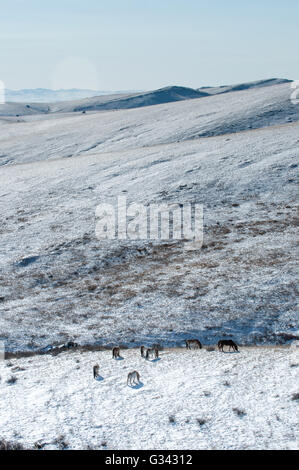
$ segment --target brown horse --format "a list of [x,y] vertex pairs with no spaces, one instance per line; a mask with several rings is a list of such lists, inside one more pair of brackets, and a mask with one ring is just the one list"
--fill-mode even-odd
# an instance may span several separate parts
[[238,347],[236,343],[232,340],[220,340],[218,343],[218,347],[219,351],[225,352],[223,350],[224,345],[225,346],[229,346],[229,351],[231,348],[235,351],[238,352]]
[[119,358],[120,356],[120,347],[113,347],[112,352],[112,357],[115,358]]
[[186,340],[186,348],[190,350],[193,349],[202,349],[202,345],[200,341],[196,339],[189,339],[191,340]]

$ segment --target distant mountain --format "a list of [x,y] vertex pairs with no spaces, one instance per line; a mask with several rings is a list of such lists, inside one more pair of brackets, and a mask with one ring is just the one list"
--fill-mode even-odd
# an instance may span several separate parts
[[[0,116],[20,116],[38,114],[84,112],[90,112],[110,110],[130,109],[200,98],[205,98],[221,94],[252,89],[275,86],[292,82],[286,79],[270,79],[233,85],[214,87],[204,87],[197,89],[178,86],[170,86],[151,91],[141,92],[116,92],[108,94],[105,92],[98,92],[90,90],[47,90],[43,89],[29,90],[21,90],[12,93],[19,93],[19,103],[11,99],[10,91],[8,90],[6,94],[6,103],[0,106]],[[88,96],[77,98],[85,94],[92,94]],[[28,100],[34,96],[35,100]],[[96,92],[97,96],[93,96]]]
[[[124,108],[133,107],[144,106],[146,101],[147,105],[200,97],[206,94],[211,95],[243,90],[256,87],[265,87],[290,82],[290,80],[273,78],[275,79],[263,80],[232,85],[227,85],[215,87],[202,87],[197,89],[175,86],[171,86],[154,91],[129,90],[115,91],[110,91],[83,89],[63,89],[55,90],[42,88],[30,89],[22,89],[18,90],[6,89],[5,94],[6,102],[27,103],[53,103],[78,100],[102,96],[114,97],[120,95],[130,97],[130,101],[121,100],[120,106]],[[108,105],[106,101],[104,109],[116,109],[113,104]],[[103,103],[99,103],[102,110],[103,108]],[[134,103],[139,106],[130,106]],[[203,93],[199,96],[195,95],[198,93]],[[137,98],[132,100],[134,94]]]
[[32,103],[51,103],[55,102],[73,100],[77,100],[90,97],[102,95],[107,95],[125,93],[132,93],[132,91],[118,91],[114,92],[108,91],[91,90],[87,89],[68,89],[54,90],[48,89],[39,88],[35,89],[27,89],[15,90],[7,89],[5,93],[6,99],[7,102]]

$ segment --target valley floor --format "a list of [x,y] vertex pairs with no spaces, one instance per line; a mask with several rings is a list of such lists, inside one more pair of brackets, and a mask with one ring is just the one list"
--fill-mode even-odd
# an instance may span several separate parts
[[[147,361],[141,358],[137,349],[131,349],[122,351],[123,360],[112,360],[110,351],[92,352],[69,351],[54,357],[50,355],[11,360],[0,363],[0,438],[20,443],[27,448],[38,447],[46,449],[270,449],[295,449],[298,445],[298,423],[297,419],[299,355],[294,347],[243,347],[239,353],[221,353],[217,351],[174,349],[162,350],[159,360]],[[141,385],[133,387],[126,386],[127,373],[135,369],[141,374]],[[99,362],[101,378],[93,380],[92,366]]]

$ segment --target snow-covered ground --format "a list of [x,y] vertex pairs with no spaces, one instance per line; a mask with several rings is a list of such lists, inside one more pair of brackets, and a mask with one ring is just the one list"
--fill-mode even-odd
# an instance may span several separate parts
[[[298,449],[298,382],[299,360],[298,349],[282,347],[242,347],[239,353],[221,353],[217,351],[174,349],[161,351],[160,360],[148,361],[141,358],[138,350],[131,349],[122,351],[123,360],[112,360],[110,351],[92,352],[67,352],[55,357],[43,356],[6,361],[0,364],[0,420],[1,438],[20,443],[30,449],[36,444],[45,449],[84,449],[88,448],[101,449]],[[141,374],[141,385],[134,387],[126,386],[127,373],[135,369]],[[93,380],[92,368],[95,363],[99,363],[101,378]],[[7,383],[13,374],[18,379],[13,383]]]

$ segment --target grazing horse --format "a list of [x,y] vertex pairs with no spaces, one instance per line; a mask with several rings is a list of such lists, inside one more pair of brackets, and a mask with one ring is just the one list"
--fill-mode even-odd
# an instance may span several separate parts
[[186,340],[186,348],[190,350],[193,349],[202,349],[202,345],[200,341],[196,339],[189,339],[191,340]]
[[141,355],[141,357],[145,357],[145,347],[143,346],[142,345],[140,349]]
[[65,346],[67,349],[74,348],[78,347],[78,344],[72,341],[69,341],[69,342],[65,344]]
[[150,348],[146,350],[146,359],[149,359],[150,355],[151,356],[155,358],[158,358],[159,356],[159,352],[157,347],[153,347],[155,348]]
[[112,352],[113,356],[111,357],[115,358],[119,358],[120,356],[120,347],[113,347]]
[[131,386],[133,381],[133,384],[139,384],[140,382],[140,375],[136,370],[134,371],[129,373],[127,379],[127,386],[130,383]]
[[97,364],[93,366],[93,376],[95,380],[99,375],[99,365]]
[[232,347],[233,350],[237,352],[238,351],[238,347],[236,343],[232,340],[220,340],[218,343],[218,347],[219,351],[225,352],[223,350],[224,345],[225,346],[229,346],[229,351]]

